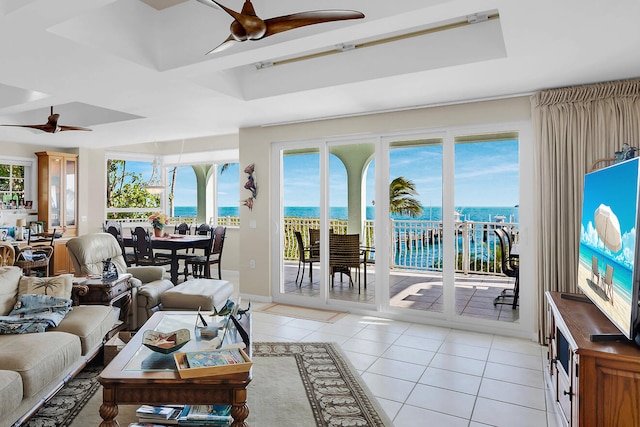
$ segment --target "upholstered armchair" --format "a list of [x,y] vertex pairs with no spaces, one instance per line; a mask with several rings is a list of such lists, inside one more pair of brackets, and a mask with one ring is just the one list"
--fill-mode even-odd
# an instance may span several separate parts
[[127,267],[118,241],[110,233],[93,233],[70,239],[66,244],[70,257],[73,263],[76,275],[102,274],[103,262],[110,257],[119,274],[128,273],[132,274],[132,306],[130,312],[129,324],[133,328],[139,328],[153,313],[161,308],[160,301],[161,294],[167,290],[173,288],[172,282],[164,278],[165,269],[160,266]]

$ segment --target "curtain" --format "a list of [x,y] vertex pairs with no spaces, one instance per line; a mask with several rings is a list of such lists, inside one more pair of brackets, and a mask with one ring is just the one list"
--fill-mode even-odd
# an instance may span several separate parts
[[531,97],[534,140],[534,164],[536,192],[536,205],[535,218],[538,234],[535,242],[536,264],[536,298],[538,333],[540,343],[546,344],[546,312],[544,295],[545,291],[577,292],[577,272],[582,196],[584,174],[594,167],[607,165],[599,160],[610,158],[626,143],[633,147],[640,147],[640,79],[635,79],[542,91]]

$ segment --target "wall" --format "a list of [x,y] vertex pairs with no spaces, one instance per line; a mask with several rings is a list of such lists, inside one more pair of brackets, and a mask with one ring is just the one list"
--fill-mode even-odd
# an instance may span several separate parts
[[[274,172],[271,163],[271,144],[275,142],[304,140],[355,135],[362,135],[424,129],[433,129],[450,126],[463,126],[505,122],[530,121],[530,102],[528,97],[515,97],[506,99],[452,105],[320,121],[269,127],[258,127],[241,129],[239,135],[241,171],[248,164],[255,163],[255,177],[258,188],[258,196],[251,211],[243,207],[240,211],[241,218],[240,237],[241,258],[239,262],[240,268],[240,286],[242,294],[267,299],[271,299],[271,239],[275,230],[271,218],[270,194],[271,178]],[[532,180],[530,168],[525,168],[521,176],[521,196],[532,194],[531,184]],[[532,151],[529,146],[520,148],[524,152]],[[255,268],[250,268],[250,260],[255,260]],[[255,228],[249,228],[250,221],[255,221]],[[521,203],[521,211],[526,208],[526,204]],[[240,183],[244,183],[246,176],[242,176]],[[531,144],[530,138],[523,143]]]

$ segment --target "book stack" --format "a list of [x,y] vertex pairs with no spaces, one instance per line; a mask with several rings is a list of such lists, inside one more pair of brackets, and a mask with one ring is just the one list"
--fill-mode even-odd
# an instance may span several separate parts
[[177,425],[178,421],[184,410],[184,406],[180,405],[176,406],[168,405],[155,406],[151,405],[141,405],[136,411],[136,415],[138,418],[138,423],[145,425],[144,423],[160,425]]
[[178,425],[185,426],[229,426],[233,423],[233,419],[230,413],[231,409],[231,405],[186,405],[178,421]]
[[231,415],[231,405],[201,405],[159,406],[143,405],[135,412],[138,417],[138,422],[129,424],[129,427],[159,427],[173,425],[189,427],[202,426],[224,427],[229,426],[233,423],[233,419]]

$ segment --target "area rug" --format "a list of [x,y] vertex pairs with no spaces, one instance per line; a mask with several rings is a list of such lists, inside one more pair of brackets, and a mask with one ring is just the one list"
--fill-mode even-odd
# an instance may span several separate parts
[[[392,427],[392,423],[352,366],[337,346],[331,343],[297,343],[266,342],[253,344],[253,378],[248,390],[248,404],[250,412],[247,422],[250,427],[294,426],[299,427],[337,427],[341,426],[360,427]],[[96,426],[100,424],[99,409],[102,399],[102,391],[94,376],[92,381],[95,386],[92,392],[80,393],[75,406],[71,409],[66,405],[55,410],[49,405],[39,411],[36,417],[30,421],[29,427],[77,427]],[[134,413],[137,406],[119,405],[118,421],[121,427],[137,421]],[[49,417],[53,414],[61,414],[66,412],[71,416]],[[93,397],[87,398],[87,393],[93,393]]]
[[328,310],[318,309],[288,305],[277,303],[273,303],[255,310],[260,312],[302,319],[331,323],[335,322],[339,319],[347,315],[349,313]]

